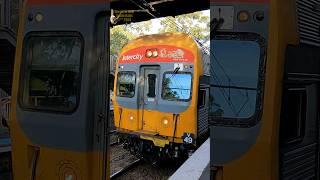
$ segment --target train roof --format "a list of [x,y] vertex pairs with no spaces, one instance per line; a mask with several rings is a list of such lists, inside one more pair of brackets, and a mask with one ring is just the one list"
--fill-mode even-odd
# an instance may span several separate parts
[[151,46],[157,47],[158,46],[166,45],[170,46],[174,46],[178,48],[186,49],[190,51],[194,54],[200,54],[201,58],[200,62],[199,62],[203,68],[204,74],[206,75],[210,75],[210,58],[208,54],[204,51],[202,49],[199,45],[194,39],[191,35],[181,32],[169,32],[167,33],[157,34],[147,35],[141,36],[129,42],[122,50],[120,54],[120,58],[122,53],[123,54],[124,54],[131,50],[142,47]]
[[187,49],[192,49],[196,48],[199,49],[197,42],[189,35],[185,33],[179,32],[167,32],[169,33],[165,33],[148,35],[141,36],[131,41],[122,49],[121,53],[128,51],[128,50],[144,46],[165,45],[170,45],[179,47]]

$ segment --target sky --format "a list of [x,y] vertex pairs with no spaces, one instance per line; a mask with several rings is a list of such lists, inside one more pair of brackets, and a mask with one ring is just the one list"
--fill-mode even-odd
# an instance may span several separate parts
[[[152,23],[150,31],[144,33],[147,35],[148,34],[155,34],[159,33],[159,30],[161,26],[160,23],[161,19],[164,19],[162,18],[158,18],[156,19],[152,19],[151,21]],[[202,11],[204,15],[209,16],[210,16],[210,10],[204,10],[206,11]]]

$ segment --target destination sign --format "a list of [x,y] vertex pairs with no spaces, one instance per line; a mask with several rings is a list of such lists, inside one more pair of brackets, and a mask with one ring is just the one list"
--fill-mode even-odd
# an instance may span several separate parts
[[121,54],[118,60],[118,64],[137,63],[159,62],[186,62],[193,63],[194,61],[194,56],[191,51],[186,49],[174,46],[163,45],[157,46],[144,46],[130,50]]

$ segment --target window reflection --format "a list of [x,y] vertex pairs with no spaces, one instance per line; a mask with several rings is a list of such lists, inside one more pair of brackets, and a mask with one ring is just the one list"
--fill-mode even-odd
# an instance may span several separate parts
[[30,107],[43,109],[63,111],[71,111],[77,106],[80,89],[80,85],[81,81],[80,77],[81,52],[82,48],[82,42],[79,37],[57,36],[45,37],[39,36],[29,37],[26,43],[27,47],[26,54],[28,64],[26,68],[26,79],[23,94],[23,104]]
[[117,96],[124,97],[134,97],[135,91],[135,86],[136,76],[135,72],[120,72],[118,73],[117,84]]
[[181,74],[166,73],[165,75],[164,73],[163,86],[162,95],[163,99],[168,100],[189,100],[191,95],[191,81],[192,77],[191,74]]
[[257,90],[259,77],[260,46],[257,42],[251,41],[227,40],[213,40],[212,46],[213,50],[212,67],[213,87],[211,90],[211,95],[213,93],[211,109],[211,115],[216,117],[237,118],[248,118],[254,115],[256,107]]

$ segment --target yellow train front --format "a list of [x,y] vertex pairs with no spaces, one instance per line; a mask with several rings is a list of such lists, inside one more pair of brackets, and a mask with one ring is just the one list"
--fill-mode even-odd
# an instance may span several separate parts
[[170,158],[186,157],[192,153],[200,143],[208,137],[208,128],[209,74],[206,69],[210,69],[208,65],[204,65],[206,61],[209,57],[199,48],[195,40],[187,34],[181,33],[166,33],[162,34],[150,35],[141,37],[132,41],[123,48],[117,62],[117,67],[114,88],[114,123],[119,133],[120,139],[131,152],[138,156],[154,160]]

